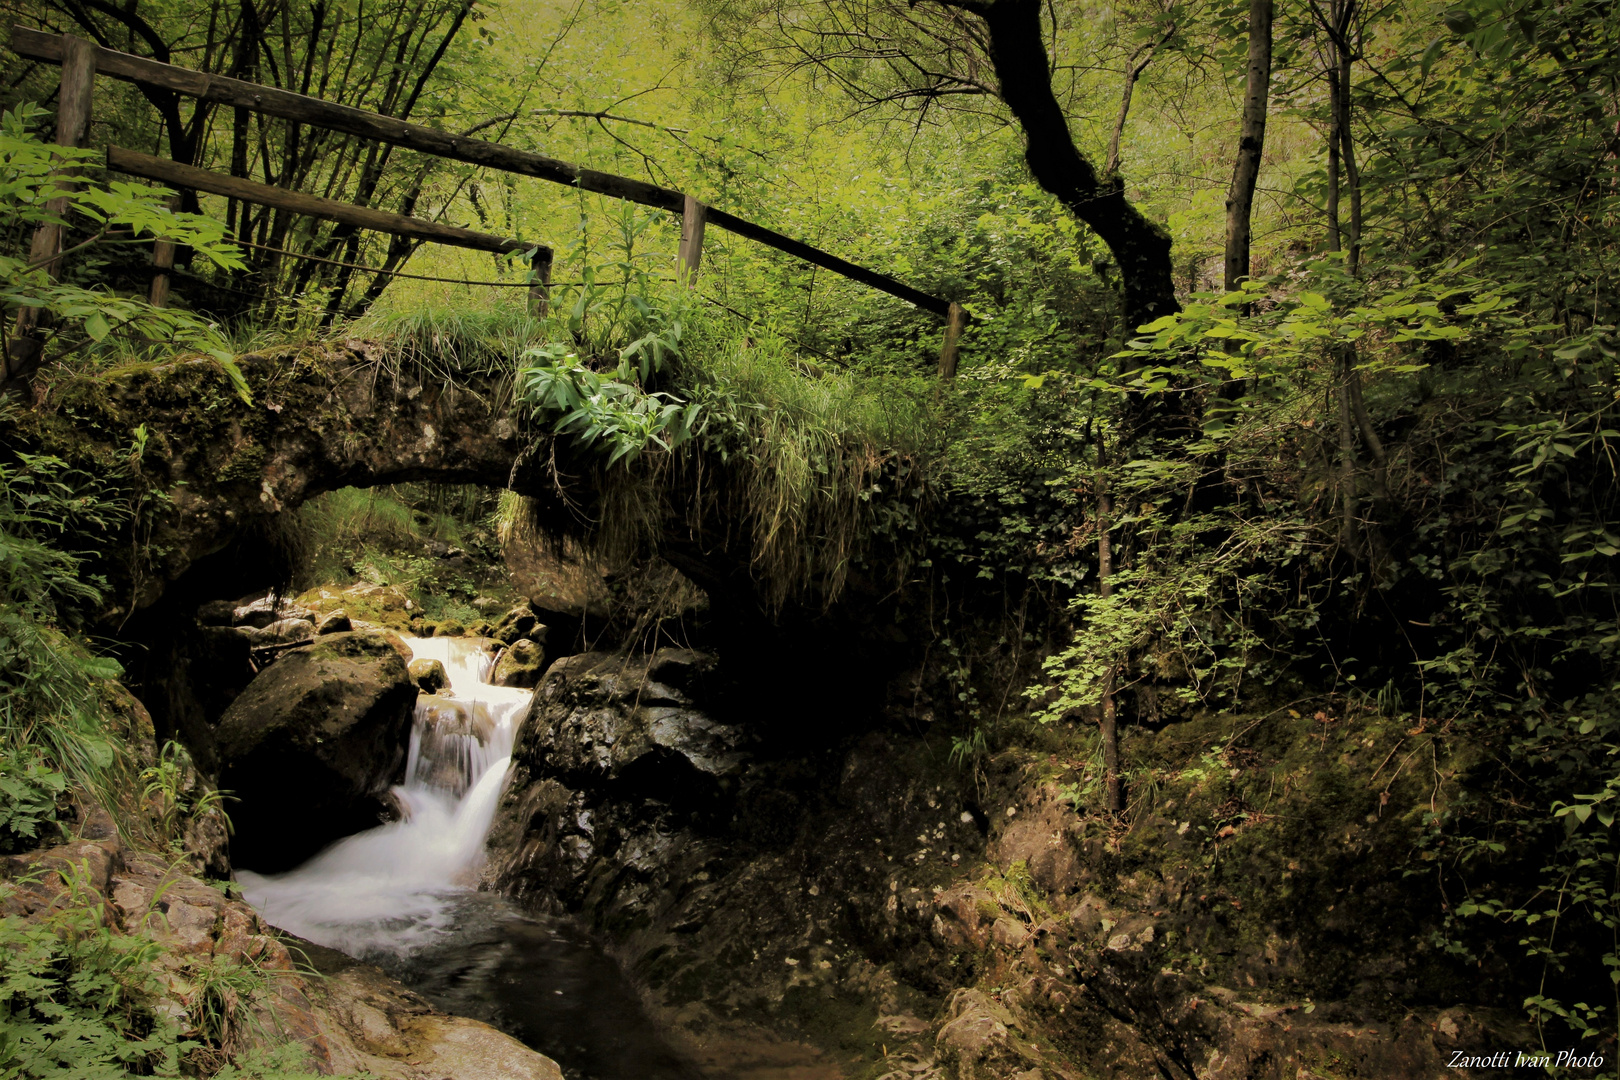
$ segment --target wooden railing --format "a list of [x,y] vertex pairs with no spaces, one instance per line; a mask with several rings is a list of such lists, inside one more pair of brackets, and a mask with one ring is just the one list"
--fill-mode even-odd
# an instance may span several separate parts
[[[399,146],[430,155],[550,181],[672,212],[683,217],[678,263],[682,277],[690,283],[698,274],[706,226],[711,224],[906,301],[947,320],[939,370],[943,377],[955,376],[958,339],[968,317],[960,304],[922,292],[888,275],[861,266],[669,188],[581,167],[555,158],[413,124],[365,110],[243,80],[200,72],[100,47],[80,39],[13,26],[10,47],[22,57],[63,66],[62,107],[81,100],[86,113],[95,74],[171,90],[190,97]],[[108,149],[108,167],[180,187],[220,194],[367,228],[434,242],[494,251],[536,250],[534,279],[543,283],[549,274],[551,250],[437,223],[319,198],[115,148]]]

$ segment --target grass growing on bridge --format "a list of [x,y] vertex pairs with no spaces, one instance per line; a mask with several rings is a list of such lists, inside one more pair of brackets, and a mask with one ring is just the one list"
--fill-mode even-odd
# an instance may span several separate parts
[[[621,565],[674,542],[744,558],[764,600],[775,606],[810,593],[831,600],[881,537],[893,541],[917,517],[929,469],[944,449],[928,380],[848,376],[808,364],[784,338],[739,324],[696,303],[690,294],[653,285],[648,294],[581,313],[578,301],[540,320],[509,301],[468,308],[430,301],[407,310],[368,316],[345,334],[392,343],[397,364],[448,381],[510,377],[519,384],[523,369],[572,357],[633,406],[640,397],[697,406],[689,431],[643,439],[637,451],[612,464],[594,449],[608,441],[576,421],[567,433],[557,433],[566,415],[518,403],[518,416],[533,425],[539,459],[570,475],[556,479],[588,497],[561,521],[553,509],[534,522],[536,534],[572,542],[606,565]],[[661,361],[646,367],[620,359],[650,334],[660,334]]]

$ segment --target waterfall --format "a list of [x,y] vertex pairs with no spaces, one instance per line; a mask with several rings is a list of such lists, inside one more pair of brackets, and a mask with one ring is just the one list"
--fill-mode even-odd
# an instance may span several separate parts
[[448,674],[448,686],[438,694],[419,696],[410,735],[404,783],[392,790],[403,812],[402,819],[347,837],[291,872],[268,877],[243,870],[235,875],[245,897],[269,923],[307,939],[355,955],[411,952],[434,942],[448,929],[453,901],[475,885],[486,837],[504,786],[517,725],[533,691],[487,684],[490,661],[474,641],[454,638],[405,639],[415,657],[440,660]]

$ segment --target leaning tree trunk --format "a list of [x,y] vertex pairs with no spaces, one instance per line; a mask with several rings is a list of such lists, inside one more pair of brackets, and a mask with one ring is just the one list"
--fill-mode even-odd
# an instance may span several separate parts
[[986,23],[990,57],[997,77],[1000,96],[1018,120],[1025,137],[1027,163],[1036,182],[1102,238],[1121,267],[1124,311],[1130,329],[1177,311],[1171,259],[1172,237],[1161,227],[1147,218],[1125,198],[1122,182],[1116,177],[1100,178],[1092,163],[1079,151],[1051,85],[1049,60],[1041,29],[1042,0],[996,0],[992,2],[944,1],[947,5],[976,13]]

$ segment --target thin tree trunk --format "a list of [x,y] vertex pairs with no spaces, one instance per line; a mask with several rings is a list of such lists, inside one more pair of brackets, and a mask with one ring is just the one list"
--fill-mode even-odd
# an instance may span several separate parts
[[1347,267],[1351,276],[1358,276],[1361,255],[1362,211],[1359,172],[1354,151],[1353,135],[1351,126],[1353,2],[1347,6],[1342,28],[1335,44],[1338,54],[1338,95],[1337,104],[1340,114],[1336,122],[1345,180],[1349,195],[1350,213],[1348,233]]
[[1329,93],[1329,108],[1330,116],[1327,159],[1326,221],[1328,233],[1328,250],[1336,252],[1343,250],[1340,221],[1340,153],[1341,141],[1339,127],[1341,116],[1340,108],[1339,67],[1336,60],[1331,61],[1327,73]]
[[[1111,665],[1104,678],[1101,700],[1100,730],[1104,759],[1105,781],[1105,805],[1109,812],[1118,814],[1124,808],[1120,774],[1116,703],[1114,688],[1117,667]],[[1112,555],[1110,533],[1112,514],[1112,502],[1106,479],[1106,452],[1100,436],[1097,443],[1098,485],[1097,510],[1098,544],[1098,594],[1105,599],[1112,595]]]
[[1224,265],[1224,289],[1229,292],[1237,290],[1251,272],[1251,226],[1253,202],[1263,152],[1267,119],[1272,52],[1273,0],[1251,0],[1246,83],[1238,152],[1226,206],[1226,237]]
[[1356,525],[1358,508],[1356,485],[1357,464],[1353,444],[1349,383],[1351,358],[1345,350],[1337,352],[1338,396],[1338,435],[1340,464],[1339,487],[1341,510],[1341,544],[1354,555],[1358,550]]
[[1135,83],[1140,76],[1141,71],[1132,64],[1128,65],[1121,93],[1121,99],[1118,113],[1111,137],[1104,173],[1105,178],[1117,176],[1120,169],[1120,144],[1132,101]]

